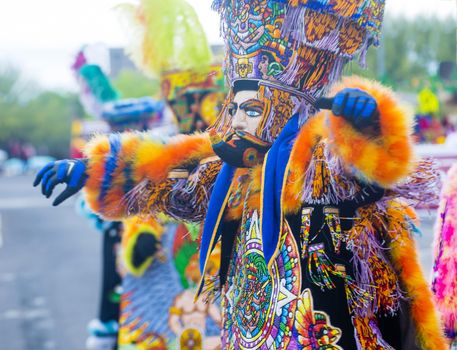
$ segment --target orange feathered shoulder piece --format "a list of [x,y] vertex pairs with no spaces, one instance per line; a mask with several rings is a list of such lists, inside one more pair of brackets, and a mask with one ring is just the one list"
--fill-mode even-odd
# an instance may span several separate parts
[[391,90],[376,82],[356,77],[343,78],[343,82],[333,88],[331,96],[345,88],[358,88],[368,93],[376,100],[380,116],[380,133],[376,136],[371,136],[360,132],[353,128],[344,118],[338,117],[329,112],[324,112],[329,114],[328,132],[333,152],[343,159],[343,163],[354,169],[369,182],[374,182],[386,188],[390,187],[410,174],[413,168],[414,157],[412,136],[413,124],[413,116],[396,98]]

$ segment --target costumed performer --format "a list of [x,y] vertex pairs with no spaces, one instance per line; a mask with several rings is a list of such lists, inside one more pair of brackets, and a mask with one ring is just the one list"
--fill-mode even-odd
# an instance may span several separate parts
[[[193,348],[216,349],[220,344],[220,312],[216,304],[207,305],[202,302],[191,307],[196,286],[200,278],[198,267],[198,244],[195,240],[198,230],[192,235],[184,224],[170,223],[169,219],[141,217],[123,221],[125,230],[122,236],[122,254],[128,273],[123,276],[123,292],[122,296],[119,344],[119,349],[178,349]],[[211,57],[210,50],[200,24],[193,9],[185,2],[162,3],[157,1],[142,1],[139,7],[123,6],[125,10],[134,15],[132,26],[138,25],[144,35],[132,37],[132,55],[139,67],[162,82],[163,98],[176,117],[180,132],[187,133],[204,129],[216,119],[218,113],[217,109],[223,102],[223,76],[219,65],[210,65]],[[165,142],[163,136],[152,130],[152,136]],[[162,50],[170,43],[174,44],[170,50]],[[143,51],[138,54],[134,48],[138,47]],[[188,28],[183,32],[179,27]],[[159,27],[161,35],[156,34]]]
[[[66,189],[68,195],[84,187],[87,198],[94,210],[114,218],[134,212],[158,212],[196,222],[205,218],[200,254],[202,277],[199,292],[209,298],[222,294],[222,349],[445,349],[446,345],[428,286],[421,271],[412,234],[414,213],[407,203],[426,200],[434,195],[436,175],[427,162],[415,163],[412,145],[412,116],[402,108],[391,91],[376,83],[353,77],[340,80],[344,65],[357,56],[363,58],[369,46],[377,43],[384,10],[383,0],[216,0],[212,6],[221,14],[223,35],[226,42],[226,77],[231,90],[219,118],[210,133],[172,139],[165,145],[146,141],[133,134],[114,139],[101,137],[93,140],[86,150],[85,185]],[[206,278],[211,254],[217,242],[222,243],[220,279]],[[102,179],[108,175],[112,178],[107,195],[100,194]],[[176,176],[176,169],[192,169],[189,176]],[[55,166],[55,162],[38,174],[37,181]],[[116,176],[127,168],[132,170],[128,178]],[[115,168],[105,172],[107,162],[115,163]],[[320,99],[328,93],[333,99]],[[51,185],[68,180],[51,181]],[[318,111],[328,107],[332,112]]]
[[[111,131],[137,130],[141,131],[160,126],[164,123],[164,104],[149,97],[145,97],[138,99],[120,99],[120,95],[114,88],[100,65],[96,64],[89,59],[87,53],[91,51],[92,46],[87,46],[78,52],[72,68],[80,89],[80,100],[86,112],[94,117],[107,122]],[[121,278],[117,266],[117,255],[123,227],[121,221],[105,221],[88,209],[83,199],[78,204],[80,213],[94,222],[97,229],[101,232],[103,237],[102,250],[102,277],[100,301],[98,317],[90,322],[88,326],[89,336],[86,342],[86,348],[91,350],[112,349],[116,348],[119,328],[121,284]]]

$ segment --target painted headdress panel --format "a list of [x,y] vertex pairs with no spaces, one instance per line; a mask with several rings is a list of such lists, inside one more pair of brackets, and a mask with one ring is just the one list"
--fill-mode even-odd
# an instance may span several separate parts
[[215,0],[213,6],[221,15],[221,26],[227,49],[226,74],[228,81],[232,83],[239,79],[256,79],[279,84],[301,91],[317,93],[338,78],[345,63],[351,60],[358,54],[363,56],[369,46],[377,43],[384,11],[384,0]]
[[171,71],[162,75],[162,95],[171,107],[178,120],[181,133],[190,133],[203,130],[215,122],[225,98],[224,76],[223,75],[221,65],[214,64],[203,69],[195,70],[179,70]]

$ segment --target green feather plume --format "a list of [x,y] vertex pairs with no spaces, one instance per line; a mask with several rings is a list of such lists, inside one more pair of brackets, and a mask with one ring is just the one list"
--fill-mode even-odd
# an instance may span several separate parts
[[210,48],[205,34],[195,10],[184,0],[141,0],[139,5],[126,4],[118,6],[123,16],[127,20],[130,34],[130,46],[128,51],[136,64],[147,73],[158,78],[162,73],[174,70],[198,70],[208,66],[212,60]]

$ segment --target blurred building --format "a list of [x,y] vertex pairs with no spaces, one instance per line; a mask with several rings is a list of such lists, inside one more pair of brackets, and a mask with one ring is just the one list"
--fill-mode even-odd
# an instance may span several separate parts
[[122,70],[137,70],[137,69],[132,61],[125,52],[125,48],[110,48],[109,51],[110,71],[109,78],[114,79],[119,75]]
[[[122,70],[137,70],[136,66],[126,53],[124,48],[109,48],[109,77],[112,79],[116,79]],[[214,57],[214,62],[218,63],[222,62],[224,55],[224,45],[211,45],[211,49]]]

